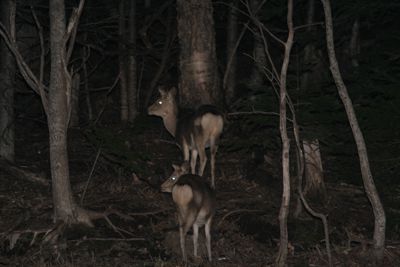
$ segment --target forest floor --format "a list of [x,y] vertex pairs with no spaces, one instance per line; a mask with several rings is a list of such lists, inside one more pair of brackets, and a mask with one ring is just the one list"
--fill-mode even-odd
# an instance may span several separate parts
[[[94,227],[73,226],[67,228],[56,242],[46,242],[46,238],[53,227],[51,186],[0,169],[0,266],[182,266],[175,209],[170,195],[160,192],[159,186],[172,171],[171,163],[179,163],[181,154],[158,120],[149,120],[140,127],[124,129],[106,126],[96,130],[80,129],[71,130],[69,134],[69,151],[71,184],[76,202],[86,209],[101,212],[109,211],[106,217],[94,221]],[[190,266],[272,266],[278,251],[279,239],[279,225],[278,216],[281,198],[280,150],[266,151],[243,149],[231,150],[229,141],[234,139],[232,131],[226,129],[217,156],[217,178],[216,182],[217,210],[212,227],[212,245],[213,263],[208,263],[204,252],[203,231],[200,235],[201,259],[189,258]],[[370,206],[362,187],[345,183],[330,182],[327,176],[325,199],[312,198],[311,206],[320,212],[328,215],[333,266],[369,266],[370,251],[374,220]],[[303,211],[297,219],[293,215],[297,200],[294,194],[291,199],[290,214],[288,222],[289,244],[288,266],[328,266],[322,223]],[[20,123],[17,129],[16,164],[19,169],[50,180],[48,136],[46,124],[32,123]],[[400,233],[397,225],[396,231],[387,232],[384,266],[400,266]],[[193,254],[190,231],[186,244],[189,257]],[[276,135],[270,139],[280,140]],[[209,176],[208,165],[205,174]]]

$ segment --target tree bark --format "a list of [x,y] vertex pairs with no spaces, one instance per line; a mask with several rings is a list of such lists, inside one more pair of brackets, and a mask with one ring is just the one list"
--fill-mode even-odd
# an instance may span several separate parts
[[[87,109],[88,117],[88,121],[91,122],[93,121],[93,114],[91,97],[88,82],[89,84],[89,80],[87,68],[87,60],[86,60],[89,54],[88,49],[90,48],[85,47],[82,51],[83,56],[84,60],[83,65],[83,70],[82,68],[83,74],[84,84],[85,100]],[[84,38],[86,41],[87,35],[85,33]]]
[[220,104],[222,99],[217,69],[213,12],[211,0],[198,1],[196,0],[177,0],[178,27],[178,34],[180,45],[180,101],[183,106],[194,106],[202,104]]
[[[304,53],[303,64],[302,64],[305,69],[301,76],[301,88],[307,90],[308,87],[309,89],[310,83],[310,79],[315,67],[313,66],[316,60],[315,49],[315,47],[314,43],[310,42],[308,43],[307,43],[304,49]],[[313,0],[308,0],[307,16],[306,23],[307,26],[306,31],[310,35],[314,27],[310,24],[312,24],[314,20],[315,7],[315,1]]]
[[[264,67],[267,66],[267,60],[264,48],[264,44],[262,38],[260,34],[254,34],[253,55],[254,62],[254,66],[250,76],[249,83],[250,87],[257,87],[261,86],[264,81],[265,77],[263,70]],[[258,16],[255,12],[261,8],[259,8],[261,1],[259,0],[251,0],[250,3],[252,12],[258,21]],[[259,32],[259,28],[257,26],[254,32]]]
[[72,76],[71,93],[71,117],[69,125],[69,127],[79,127],[79,118],[80,108],[79,104],[80,96],[80,76],[78,73],[74,73],[73,78]]
[[64,0],[50,1],[50,39],[51,61],[50,79],[48,108],[49,106],[48,120],[50,147],[50,160],[52,180],[52,187],[54,211],[54,221],[60,220],[67,223],[73,223],[78,221],[78,209],[74,201],[72,194],[69,177],[69,167],[67,147],[67,137],[68,115],[70,110],[69,101],[69,93],[71,92],[70,83],[67,79],[70,79],[66,65],[66,50],[64,37],[66,33],[65,14]]
[[[14,113],[14,94],[15,82],[16,66],[13,54],[11,53],[4,40],[0,40],[0,80],[1,78],[0,87],[0,157],[12,162],[15,160],[15,131],[14,122],[15,118]],[[5,28],[10,34],[11,38],[15,41],[15,24],[16,4],[16,0],[3,0],[0,7],[1,9],[1,21],[5,27]]]
[[333,33],[333,26],[330,1],[328,0],[321,0],[324,10],[325,18],[326,40],[331,72],[337,88],[340,97],[342,101],[351,127],[356,144],[358,152],[362,177],[365,190],[368,198],[372,206],[375,220],[374,224],[373,247],[374,251],[373,252],[375,262],[378,266],[382,261],[384,254],[386,219],[385,212],[376,188],[370,168],[367,150],[363,135],[358,123],[358,121],[350,98],[348,92],[341,75],[335,53]]
[[227,64],[226,68],[227,76],[226,84],[224,85],[225,93],[225,102],[229,105],[234,97],[235,93],[236,81],[235,76],[236,78],[236,48],[237,36],[238,16],[237,7],[238,1],[236,0],[231,3],[229,11],[227,30],[227,53],[226,57]]
[[360,50],[360,36],[359,23],[359,19],[357,18],[354,22],[352,28],[352,33],[351,37],[349,50],[350,50],[351,63],[354,68],[360,67],[359,66],[358,57]]
[[287,132],[287,121],[286,106],[287,100],[286,77],[290,58],[290,54],[293,43],[294,32],[293,25],[293,0],[288,0],[287,22],[288,28],[288,36],[285,45],[284,59],[283,60],[280,77],[280,133],[282,141],[282,165],[283,187],[281,206],[279,214],[280,230],[280,242],[278,255],[276,259],[276,266],[285,266],[286,264],[288,249],[288,242],[287,219],[289,213],[290,193],[290,183],[289,160],[290,143]]
[[125,0],[120,0],[119,5],[119,27],[118,25],[119,33],[119,69],[120,93],[121,123],[127,123],[129,118],[128,95],[128,82],[127,73],[126,50],[126,44],[125,46],[126,41],[125,36],[126,32],[125,15]]
[[318,138],[314,140],[304,140],[303,143],[304,158],[305,164],[305,171],[304,175],[306,179],[305,180],[304,195],[312,196],[316,196],[320,194],[325,200],[326,196],[326,193],[324,181],[323,172],[322,159],[320,151],[319,143]]
[[127,77],[128,83],[128,108],[129,110],[128,121],[132,123],[137,116],[138,112],[138,102],[137,95],[138,97],[137,79],[137,75],[136,52],[136,24],[135,20],[136,16],[136,0],[130,0],[129,19],[129,47],[128,51],[129,51],[127,71],[128,73]]

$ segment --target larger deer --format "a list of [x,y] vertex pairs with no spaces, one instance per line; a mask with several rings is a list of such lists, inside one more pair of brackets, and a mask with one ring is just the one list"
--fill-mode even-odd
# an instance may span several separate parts
[[160,97],[148,108],[148,114],[158,116],[162,118],[165,127],[172,136],[174,136],[183,153],[184,161],[190,161],[191,173],[196,175],[196,165],[198,155],[200,165],[197,174],[202,176],[207,162],[206,147],[210,147],[211,167],[211,185],[215,189],[215,159],[217,151],[219,138],[223,130],[223,126],[224,122],[222,113],[214,106],[210,105],[205,105],[201,106],[196,110],[182,116],[178,112],[178,105],[176,99],[176,88],[174,87],[168,91],[159,88]]

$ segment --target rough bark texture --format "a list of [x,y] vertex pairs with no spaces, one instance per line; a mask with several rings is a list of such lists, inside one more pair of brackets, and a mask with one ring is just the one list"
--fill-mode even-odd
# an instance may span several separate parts
[[238,1],[236,0],[231,3],[231,6],[229,12],[228,22],[227,29],[227,64],[226,68],[227,74],[227,78],[226,83],[224,87],[225,93],[225,102],[229,105],[232,101],[235,94],[236,81],[235,76],[236,78],[236,55],[235,57],[237,37],[238,36],[237,31],[238,18],[237,5]]
[[217,70],[215,39],[213,15],[213,8],[210,0],[199,1],[195,0],[177,0],[178,27],[178,34],[180,45],[180,69],[181,73],[180,82],[180,101],[182,106],[190,106],[204,104],[217,104],[221,103],[221,91],[219,87],[219,80]]
[[65,32],[65,13],[63,0],[50,1],[50,35],[51,65],[49,95],[49,109],[48,120],[50,144],[50,158],[52,181],[52,187],[54,210],[54,219],[66,222],[71,222],[75,221],[76,213],[75,215],[76,206],[72,196],[69,178],[69,169],[67,147],[68,104],[68,93],[66,72],[65,59],[65,44],[63,39]]
[[127,70],[128,74],[127,76],[128,84],[128,107],[129,111],[128,120],[129,122],[133,122],[136,117],[138,113],[138,103],[137,94],[138,90],[137,85],[137,75],[136,52],[136,25],[135,21],[136,13],[136,0],[130,0],[129,19],[129,47],[128,51],[129,51]]
[[303,146],[305,166],[305,181],[304,194],[313,196],[322,193],[322,197],[326,198],[325,197],[325,187],[323,175],[322,157],[320,152],[319,141],[316,139],[311,141],[307,140],[303,140]]
[[281,206],[279,214],[280,230],[280,242],[278,255],[276,261],[276,266],[285,266],[286,264],[288,249],[288,242],[287,219],[289,213],[290,193],[290,184],[289,161],[289,157],[290,143],[287,132],[287,124],[286,105],[287,101],[286,96],[287,95],[286,82],[287,71],[289,63],[291,50],[293,43],[294,32],[293,27],[293,22],[292,18],[293,14],[293,0],[288,0],[287,22],[288,28],[288,35],[285,47],[284,59],[282,65],[280,77],[280,133],[282,141],[282,165],[283,187]]
[[386,219],[385,212],[377,191],[370,168],[366,145],[350,98],[348,92],[341,75],[335,53],[333,33],[333,27],[330,0],[321,0],[324,9],[327,47],[330,64],[330,69],[338,90],[339,95],[343,103],[353,134],[356,144],[358,152],[360,163],[361,172],[365,190],[368,198],[372,206],[375,222],[374,226],[373,247],[376,264],[379,265],[383,259],[384,253]]
[[[1,78],[0,87],[0,157],[8,160],[12,162],[14,161],[15,152],[14,147],[15,136],[14,131],[14,97],[15,79],[16,67],[13,55],[3,40],[0,38],[0,80]],[[2,0],[0,7],[1,21],[11,36],[11,38],[15,38],[15,24],[16,0]]]

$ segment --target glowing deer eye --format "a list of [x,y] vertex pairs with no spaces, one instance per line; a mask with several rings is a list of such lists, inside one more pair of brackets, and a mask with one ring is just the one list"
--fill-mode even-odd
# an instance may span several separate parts
[[163,102],[162,101],[158,101],[158,103],[160,106]]
[[172,178],[171,176],[171,180],[174,181],[177,179],[174,175]]

